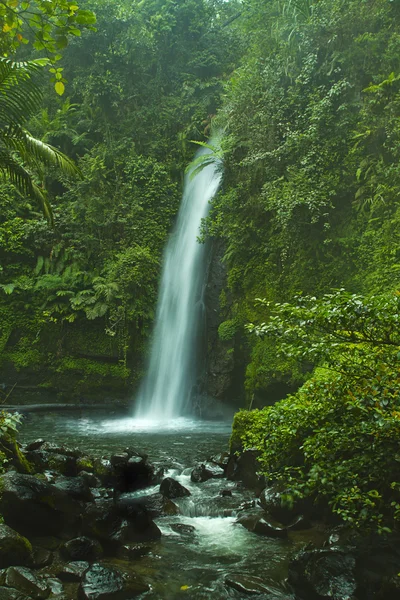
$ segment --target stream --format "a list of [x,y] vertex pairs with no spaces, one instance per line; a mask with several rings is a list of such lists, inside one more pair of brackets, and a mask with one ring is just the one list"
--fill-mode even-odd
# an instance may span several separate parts
[[[165,476],[173,477],[190,490],[192,496],[175,500],[180,509],[180,515],[157,518],[156,522],[162,532],[162,540],[148,544],[148,553],[132,562],[117,560],[101,561],[116,566],[123,571],[132,571],[141,576],[152,588],[140,598],[175,600],[180,598],[221,600],[227,598],[244,598],[239,592],[225,585],[225,577],[242,574],[260,577],[271,589],[271,593],[257,597],[272,600],[290,598],[285,582],[288,561],[293,550],[312,538],[311,532],[291,532],[286,540],[261,537],[249,532],[234,521],[242,503],[254,500],[254,494],[231,481],[216,479],[197,484],[190,482],[191,468],[215,454],[227,450],[231,427],[231,423],[200,422],[188,419],[177,419],[168,427],[109,416],[104,412],[61,413],[29,414],[22,423],[20,438],[23,443],[41,438],[81,449],[94,456],[110,455],[123,450],[128,446],[147,452],[152,463],[166,468]],[[232,491],[232,497],[221,497],[221,489]],[[145,489],[146,494],[157,493],[159,486]],[[143,489],[136,494],[143,495]]]

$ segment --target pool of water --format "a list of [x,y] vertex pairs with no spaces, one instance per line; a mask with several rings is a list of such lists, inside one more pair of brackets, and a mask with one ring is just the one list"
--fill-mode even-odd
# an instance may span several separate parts
[[[205,422],[183,419],[168,423],[152,423],[110,416],[103,412],[83,412],[78,414],[58,413],[32,414],[25,418],[21,428],[21,441],[26,442],[39,438],[79,448],[92,455],[109,455],[130,446],[147,453],[151,461],[164,466],[168,475],[175,478],[191,491],[191,497],[177,500],[181,512],[178,516],[158,518],[157,523],[163,534],[161,540],[151,544],[150,552],[142,558],[131,562],[111,560],[121,570],[138,574],[151,586],[151,590],[140,597],[148,599],[171,600],[187,597],[191,600],[237,598],[243,598],[241,594],[225,585],[225,576],[245,574],[261,577],[273,590],[270,595],[257,596],[274,600],[287,597],[285,581],[289,556],[294,549],[308,539],[307,534],[295,534],[285,541],[260,537],[249,532],[235,522],[237,513],[242,503],[253,498],[252,492],[241,488],[234,482],[213,479],[196,485],[190,481],[191,467],[216,453],[227,450],[231,428],[231,423]],[[221,489],[231,489],[232,497],[225,498],[220,495]],[[158,487],[149,489],[146,493],[158,492]],[[182,524],[191,526],[182,531]]]

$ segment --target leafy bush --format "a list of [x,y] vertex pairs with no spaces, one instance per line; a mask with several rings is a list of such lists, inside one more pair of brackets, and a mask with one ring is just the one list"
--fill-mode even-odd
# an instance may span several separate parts
[[243,448],[257,447],[260,451],[260,469],[268,478],[281,481],[288,489],[287,499],[313,497],[317,503],[328,504],[334,513],[353,526],[382,532],[397,528],[400,520],[400,378],[399,374],[400,338],[398,325],[400,317],[400,294],[366,298],[339,290],[318,300],[312,297],[297,297],[297,305],[264,303],[269,312],[269,320],[259,326],[250,325],[248,329],[261,336],[268,336],[275,340],[277,353],[303,360],[311,359],[320,366],[299,391],[273,406],[253,413],[241,412],[236,416],[232,441],[235,448],[240,441]]

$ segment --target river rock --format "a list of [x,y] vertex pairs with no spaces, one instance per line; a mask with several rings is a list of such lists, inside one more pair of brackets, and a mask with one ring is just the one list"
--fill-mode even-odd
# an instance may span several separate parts
[[2,586],[0,586],[0,600],[32,600],[30,597],[16,589]]
[[74,477],[68,477],[62,476],[57,478],[54,485],[58,489],[63,491],[73,498],[79,501],[87,502],[91,502],[93,498],[90,488],[87,482],[84,478],[78,476]]
[[289,565],[289,582],[300,596],[310,597],[318,599],[349,600],[354,593],[357,587],[355,572],[356,561],[353,555],[345,549],[337,548],[323,548],[325,549],[304,550],[299,552],[292,560]]
[[24,447],[24,450],[25,452],[38,450],[45,442],[45,440],[40,438],[28,444]]
[[209,458],[208,462],[216,464],[216,465],[225,470],[228,464],[230,456],[229,452],[222,452],[222,453],[214,455],[213,456]]
[[32,566],[37,569],[42,568],[51,564],[53,560],[53,556],[52,552],[42,547],[34,546],[32,552]]
[[96,540],[91,539],[85,536],[82,536],[68,541],[60,549],[63,556],[69,560],[74,561],[93,561],[99,559],[103,554],[103,550],[101,544]]
[[0,524],[0,568],[19,565],[24,566],[30,565],[32,561],[32,547],[29,541],[24,537],[11,528],[4,524]]
[[124,516],[138,518],[143,511],[147,513],[152,519],[164,515],[172,516],[173,515],[179,514],[179,508],[173,501],[159,493],[140,496],[133,496],[129,494],[124,494],[118,497],[116,504],[119,514]]
[[120,547],[118,551],[118,557],[125,560],[135,560],[143,557],[151,552],[151,546],[145,543],[133,543],[131,544],[127,544]]
[[85,561],[75,561],[67,564],[59,571],[58,576],[60,580],[68,582],[80,582],[85,574],[90,568],[90,564]]
[[252,595],[268,594],[268,599],[272,591],[270,587],[266,585],[262,579],[258,577],[244,574],[233,574],[225,577],[225,584],[230,587],[238,591],[243,594]]
[[135,507],[135,512],[126,516],[123,515],[120,506],[112,500],[102,499],[92,504],[88,504],[84,515],[83,526],[86,535],[97,538],[103,545],[114,546],[123,545],[127,543],[153,540],[161,538],[161,533],[159,529],[152,520],[145,508],[139,506]]
[[226,470],[226,477],[231,480],[241,480],[246,487],[260,491],[264,488],[264,478],[258,474],[259,466],[257,459],[259,455],[259,450],[251,448],[244,451],[237,457],[232,456],[229,460]]
[[188,524],[180,523],[174,523],[176,524],[171,524],[170,527],[173,531],[182,535],[191,535],[195,532],[196,528],[193,526]]
[[288,534],[286,528],[282,528],[278,524],[270,522],[265,518],[265,514],[263,510],[259,508],[255,508],[244,512],[238,516],[236,522],[246,528],[249,531],[261,535],[278,538],[286,538]]
[[63,594],[64,591],[63,584],[59,579],[52,577],[46,580],[51,592],[51,598],[60,598],[60,600],[65,600],[65,596]]
[[212,478],[222,478],[224,475],[224,470],[220,467],[214,464],[210,463],[198,465],[191,471],[191,481],[197,483],[204,482]]
[[48,597],[51,591],[46,581],[41,578],[33,571],[24,567],[11,567],[7,569],[6,578],[6,585],[9,587],[14,588],[27,595],[28,595],[34,599],[44,599]]
[[38,535],[57,534],[64,530],[70,531],[80,523],[81,506],[65,492],[31,475],[25,475],[14,472],[8,472],[0,477],[0,512],[3,516],[6,523],[20,533],[24,535]]
[[98,564],[94,564],[86,573],[79,589],[79,600],[127,600],[140,595],[148,591],[149,587],[137,579],[132,578],[127,581],[125,581],[120,572],[115,569],[104,567]]
[[189,490],[183,486],[177,481],[170,477],[166,477],[162,482],[160,486],[160,493],[168,499],[172,499],[182,497],[190,496],[191,494]]

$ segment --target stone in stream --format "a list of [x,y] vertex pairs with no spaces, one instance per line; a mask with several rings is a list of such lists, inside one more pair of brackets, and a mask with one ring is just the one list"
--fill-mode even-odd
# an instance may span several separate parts
[[25,475],[14,472],[8,472],[0,477],[0,512],[3,516],[6,523],[20,533],[27,536],[36,535],[58,534],[64,531],[72,532],[79,526],[82,509],[79,503],[72,498],[65,492],[31,475]]
[[4,524],[0,524],[0,568],[12,566],[29,566],[32,562],[32,547],[30,542],[24,537],[11,528]]
[[196,528],[194,526],[187,524],[181,523],[177,523],[175,524],[171,524],[170,527],[173,531],[182,535],[191,535],[195,532]]
[[322,548],[324,549],[302,550],[292,559],[289,565],[289,582],[300,596],[310,597],[318,599],[349,600],[356,590],[357,586],[355,575],[356,562],[354,557],[347,549],[337,548]]
[[276,524],[269,522],[265,517],[264,511],[260,508],[255,508],[244,512],[237,517],[236,522],[244,527],[249,531],[260,535],[264,535],[269,537],[282,538],[287,538],[287,528],[283,528]]
[[182,497],[186,497],[191,495],[190,491],[179,483],[179,482],[170,477],[166,477],[162,482],[160,486],[160,493],[167,498],[172,499]]
[[91,539],[85,536],[82,536],[68,541],[62,546],[60,550],[63,556],[69,560],[76,561],[91,561],[96,560],[103,555],[103,550],[101,544],[96,540]]
[[2,586],[0,586],[0,600],[32,600],[30,597],[16,589]]
[[268,594],[267,599],[273,598],[274,597],[269,595],[275,592],[268,586],[267,586],[261,578],[244,574],[238,574],[236,575],[230,575],[225,577],[225,584],[230,587],[238,591],[243,594],[250,595],[255,595]]
[[61,490],[65,492],[70,496],[78,501],[89,502],[93,500],[93,497],[89,486],[87,482],[84,478],[78,476],[74,477],[68,477],[62,476],[57,478],[54,484],[56,488]]
[[144,510],[151,518],[155,518],[164,515],[172,516],[173,515],[179,514],[179,508],[173,501],[159,493],[155,493],[153,494],[133,497],[129,494],[119,496],[116,502],[117,509],[121,515],[131,517],[131,516],[135,517]]
[[90,564],[85,561],[73,561],[63,566],[63,568],[58,572],[58,576],[60,580],[68,582],[80,582],[85,574],[90,568]]
[[220,478],[224,477],[224,469],[223,469],[217,465],[210,463],[198,465],[192,470],[191,477],[191,481],[197,483],[208,481],[209,479],[216,478]]
[[80,600],[129,600],[148,591],[149,586],[137,579],[132,578],[126,581],[120,572],[113,568],[104,567],[99,564],[94,564],[86,573],[80,586],[78,596]]
[[42,568],[51,564],[53,560],[53,555],[51,551],[39,546],[34,546],[32,553],[32,564],[34,568],[38,569]]
[[50,588],[46,581],[40,577],[33,571],[25,567],[11,567],[7,569],[5,584],[9,587],[14,588],[34,599],[46,599],[50,594]]

